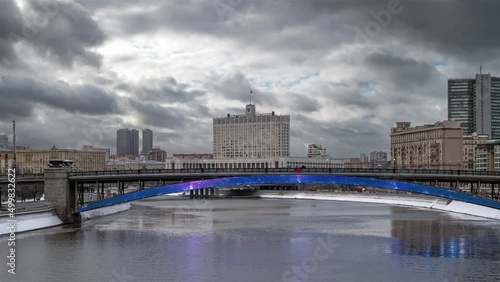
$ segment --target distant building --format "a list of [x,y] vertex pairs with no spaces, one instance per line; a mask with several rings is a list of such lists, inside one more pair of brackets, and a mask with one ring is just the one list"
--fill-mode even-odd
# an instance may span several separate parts
[[139,131],[135,129],[132,129],[131,132],[131,142],[129,150],[129,154],[134,155],[139,155],[139,139]]
[[481,135],[485,134],[491,137],[491,139],[500,139],[500,78],[491,76],[490,74],[477,74],[475,78],[467,79],[448,79],[448,120],[459,121],[465,135],[471,135],[476,132]]
[[147,159],[150,161],[165,162],[166,158],[167,158],[167,154],[165,150],[161,150],[159,147],[155,147],[147,153]]
[[477,149],[479,145],[487,143],[489,139],[488,135],[479,135],[475,133],[470,135],[463,136],[463,160],[462,169],[467,170],[475,170],[476,155]]
[[421,169],[460,169],[462,161],[462,148],[463,144],[462,133],[463,132],[459,121],[443,121],[431,125],[427,125],[412,127],[410,122],[398,122],[396,127],[391,128],[391,148],[392,164],[394,168]]
[[326,150],[322,145],[316,144],[311,144],[309,145],[308,146],[308,152],[307,157],[310,158],[328,158],[328,155],[326,154]]
[[149,152],[153,150],[153,131],[149,129],[144,129],[142,132],[142,153],[143,155],[147,155]]
[[485,143],[477,145],[476,157],[475,166],[475,170],[480,171],[500,171],[500,140],[491,140]]
[[134,155],[139,156],[139,131],[135,129],[130,130],[127,128],[125,129],[121,129],[117,130],[117,155],[120,156],[130,155]]
[[361,153],[363,154],[360,154],[360,162],[364,163],[368,163],[369,162],[369,158],[368,155],[365,154],[365,153]]
[[89,145],[84,145],[82,150],[84,151],[88,151],[103,152],[105,153],[105,159],[106,161],[110,159],[110,148],[99,148]]
[[[48,168],[49,160],[54,159],[69,160],[73,161],[73,169],[76,171],[101,171],[105,169],[106,162],[105,159],[105,152],[97,151],[68,150],[64,149],[59,149],[54,146],[49,150],[33,150],[29,148],[19,149],[16,148],[16,158],[17,172],[21,174],[38,174],[43,173],[46,168]],[[12,167],[13,151],[0,151],[0,173],[5,174],[8,168]]]
[[255,158],[278,157],[288,157],[290,154],[290,115],[277,115],[273,112],[268,114],[256,114],[255,105],[249,103],[246,107],[246,114],[238,115],[233,115],[227,114],[227,117],[213,118],[213,150],[215,159],[230,158]]
[[203,159],[171,158],[166,160],[167,165],[167,169],[198,169],[202,168],[211,169],[249,169],[253,168],[257,169],[274,168],[322,168],[326,169],[331,168],[344,168],[344,160],[313,158],[299,157],[276,157],[272,158],[244,158],[222,159]]
[[6,135],[4,132],[0,132],[0,148],[7,148],[9,145],[7,133]]
[[370,153],[370,167],[373,168],[387,168],[389,164],[388,161],[388,156],[387,152],[379,151],[375,151]]
[[214,155],[210,153],[206,153],[198,154],[194,153],[192,154],[173,154],[173,158],[184,159],[214,159]]
[[112,160],[107,162],[106,165],[106,170],[131,170],[152,169],[165,169],[166,167],[166,163],[164,162],[150,161],[142,160],[137,159],[137,160],[118,161]]

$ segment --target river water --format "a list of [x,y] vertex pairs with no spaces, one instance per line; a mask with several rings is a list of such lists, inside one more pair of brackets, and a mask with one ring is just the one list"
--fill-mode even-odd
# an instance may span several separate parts
[[116,282],[145,281],[384,281],[500,281],[500,222],[435,211],[375,204],[305,200],[267,199],[230,199],[204,200],[173,199],[169,196],[135,202],[129,211],[90,220],[78,225],[58,227],[16,235],[16,275],[7,273],[8,245],[5,237],[0,237],[0,251],[3,258],[0,267],[0,281],[112,281]]

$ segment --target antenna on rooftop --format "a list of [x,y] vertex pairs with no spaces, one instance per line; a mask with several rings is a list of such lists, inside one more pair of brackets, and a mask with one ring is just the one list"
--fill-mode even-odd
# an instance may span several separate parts
[[252,93],[253,93],[250,87],[250,104],[252,104]]

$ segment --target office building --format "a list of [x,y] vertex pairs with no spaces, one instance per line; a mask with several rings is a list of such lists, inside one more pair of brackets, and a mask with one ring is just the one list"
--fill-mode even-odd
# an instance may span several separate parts
[[147,160],[151,161],[164,162],[166,161],[167,155],[166,151],[159,148],[160,147],[156,147],[149,151],[149,152],[147,155]]
[[427,125],[412,127],[410,122],[397,122],[396,127],[391,128],[391,148],[392,164],[394,168],[417,169],[460,169],[462,161],[463,145],[463,132],[459,121],[443,121],[431,125]]
[[145,155],[145,156],[149,154],[149,152],[153,150],[153,131],[149,129],[144,129],[142,132],[142,154]]
[[139,135],[139,131],[135,129],[133,129],[129,132],[131,132],[130,141],[129,154],[138,156],[139,154]]
[[246,107],[246,114],[236,115],[227,114],[227,117],[217,118],[213,118],[213,146],[214,156],[216,159],[227,158],[255,158],[278,157],[288,157],[290,154],[290,115],[276,115],[274,111],[267,114],[256,114],[255,105],[249,103]]
[[478,146],[479,145],[487,143],[489,139],[488,135],[479,135],[475,133],[471,135],[467,135],[463,136],[463,159],[462,170],[474,170],[476,161],[476,154]]
[[485,143],[477,145],[475,165],[475,170],[480,171],[500,171],[500,140],[491,140]]
[[326,154],[326,150],[322,145],[316,144],[311,144],[309,145],[308,146],[308,152],[307,157],[310,158],[326,158],[329,156]]
[[139,131],[135,129],[130,130],[128,128],[124,129],[119,129],[117,132],[117,155],[120,156],[131,155],[135,155],[135,156],[139,155]]
[[117,156],[124,156],[129,154],[130,130],[128,129],[121,129],[117,130],[117,146],[116,144],[117,150]]
[[4,132],[0,132],[0,148],[7,148],[9,145],[7,133],[6,135]]
[[370,156],[369,167],[372,168],[387,168],[388,166],[388,156],[387,152],[381,151],[372,151],[374,152],[370,152]]
[[492,139],[500,139],[500,78],[491,76],[490,74],[477,74],[475,78],[467,79],[448,79],[448,120],[459,121],[465,135],[471,135],[475,133],[482,135],[488,135]]
[[110,158],[110,148],[100,148],[89,145],[84,145],[82,149],[84,151],[105,152],[105,159],[107,162]]

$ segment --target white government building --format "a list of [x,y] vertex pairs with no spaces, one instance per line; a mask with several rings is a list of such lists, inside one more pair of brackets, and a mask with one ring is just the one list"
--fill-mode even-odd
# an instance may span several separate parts
[[[256,114],[255,104],[248,104],[245,109],[247,113],[239,115],[228,114],[224,117],[213,119],[213,158],[167,158],[163,168],[170,169],[240,169],[287,168],[295,168],[299,167],[314,168],[345,168],[345,160],[333,159],[324,154],[315,158],[297,157],[290,157],[290,115],[277,115],[273,112],[264,114]],[[109,169],[118,169],[122,167],[134,169],[139,168],[158,169],[158,162],[136,162],[108,162]]]
[[276,115],[275,112],[264,114],[256,114],[255,105],[249,103],[246,107],[246,114],[240,115],[233,115],[227,114],[227,117],[217,118],[213,118],[213,151],[215,159],[236,158],[255,158],[278,157],[288,157],[290,154],[290,115]]

